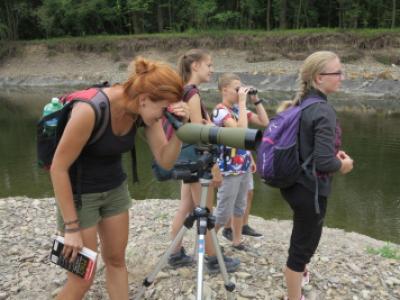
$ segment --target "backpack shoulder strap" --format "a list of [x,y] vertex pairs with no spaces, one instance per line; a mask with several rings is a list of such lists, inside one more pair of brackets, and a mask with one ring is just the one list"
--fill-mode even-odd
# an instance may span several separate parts
[[299,105],[301,109],[302,110],[303,110],[308,107],[316,103],[321,103],[326,102],[326,101],[320,98],[316,97],[309,97],[311,98],[307,98],[303,99]]
[[71,109],[76,102],[85,102],[91,106],[95,113],[95,125],[91,136],[87,144],[92,144],[96,142],[104,133],[109,121],[110,117],[110,107],[109,103],[108,98],[103,91],[99,88],[91,88],[86,90],[74,92],[70,94],[64,96],[59,99]]
[[188,102],[190,98],[194,95],[199,93],[199,91],[196,85],[192,84],[188,85],[187,84],[184,88],[182,99],[184,102]]
[[95,127],[93,132],[89,140],[88,144],[92,144],[96,142],[104,133],[107,127],[110,120],[110,106],[108,98],[102,90],[100,89],[96,95],[92,99],[92,100],[88,102],[92,107],[95,111],[96,119]]

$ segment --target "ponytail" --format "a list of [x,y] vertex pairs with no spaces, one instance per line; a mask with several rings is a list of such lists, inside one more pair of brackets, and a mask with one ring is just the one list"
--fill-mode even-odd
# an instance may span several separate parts
[[199,62],[203,60],[208,56],[210,55],[208,51],[203,49],[192,49],[188,51],[184,54],[185,55],[180,56],[177,63],[178,71],[182,78],[184,83],[187,84],[190,79],[192,74],[192,70],[191,68],[193,63],[195,62]]

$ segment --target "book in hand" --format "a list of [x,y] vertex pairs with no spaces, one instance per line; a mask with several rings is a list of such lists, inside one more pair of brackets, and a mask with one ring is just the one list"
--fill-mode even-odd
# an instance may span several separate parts
[[54,240],[52,249],[50,255],[50,261],[81,277],[86,280],[88,280],[92,277],[95,267],[96,263],[97,253],[89,248],[83,247],[81,251],[78,254],[74,262],[71,262],[63,256],[61,254],[64,247],[64,238],[60,236],[56,236]]

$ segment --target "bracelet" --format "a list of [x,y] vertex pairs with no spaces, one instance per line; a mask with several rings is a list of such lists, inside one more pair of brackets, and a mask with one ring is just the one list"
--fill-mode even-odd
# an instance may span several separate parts
[[67,233],[72,233],[80,231],[80,227],[76,227],[74,228],[64,228],[64,232]]
[[262,99],[257,100],[259,101],[254,102],[254,104],[255,106],[265,101]]
[[76,223],[80,224],[79,223],[79,221],[77,218],[76,220],[65,222],[64,221],[64,225],[70,225]]

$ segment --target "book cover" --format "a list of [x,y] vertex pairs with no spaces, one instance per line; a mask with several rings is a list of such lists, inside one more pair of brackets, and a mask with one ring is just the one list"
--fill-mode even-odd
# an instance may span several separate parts
[[50,261],[58,265],[79,276],[86,280],[89,280],[93,274],[95,268],[97,256],[96,252],[88,248],[84,247],[82,249],[78,254],[74,262],[71,262],[67,259],[61,255],[64,245],[64,238],[58,235],[54,240],[52,249],[50,255]]

